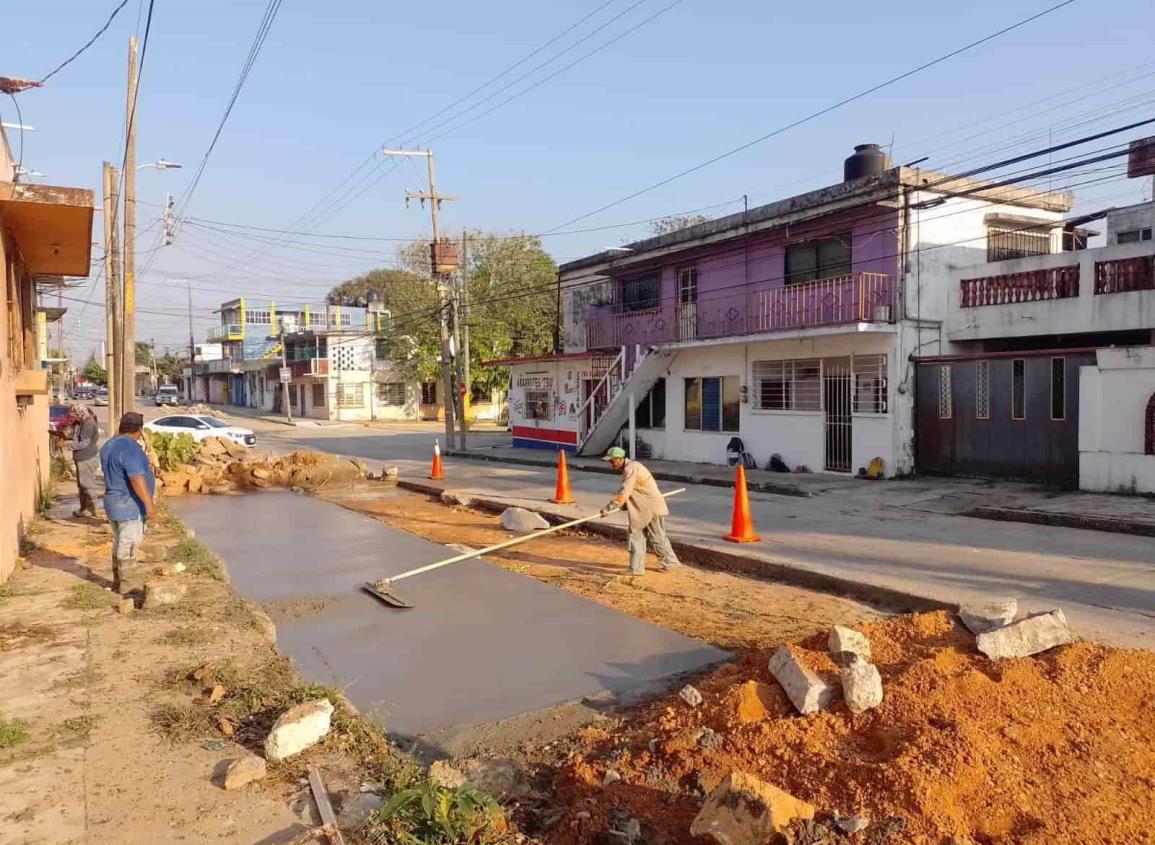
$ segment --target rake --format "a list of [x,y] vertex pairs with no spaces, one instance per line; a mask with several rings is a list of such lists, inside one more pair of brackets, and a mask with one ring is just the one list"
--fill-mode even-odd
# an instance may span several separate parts
[[[574,527],[601,517],[600,512],[592,515],[568,521],[546,529],[511,539],[494,545],[460,554],[404,572],[390,578],[364,583],[361,588],[389,606],[402,609],[413,608],[411,604],[395,592],[394,585],[398,581],[521,544]],[[680,488],[661,494],[666,498],[685,492],[685,488]]]

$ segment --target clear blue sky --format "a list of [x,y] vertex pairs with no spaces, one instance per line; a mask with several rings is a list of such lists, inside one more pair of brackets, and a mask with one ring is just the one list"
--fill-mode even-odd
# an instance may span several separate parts
[[[979,0],[966,4],[913,2],[777,4],[754,0],[723,3],[686,0],[538,88],[464,127],[454,127],[662,9],[670,0],[646,0],[548,66],[444,128],[392,139],[412,147],[434,138],[440,190],[463,198],[444,207],[444,227],[536,232],[557,225],[1049,6],[1048,0]],[[187,212],[192,217],[279,229],[293,223],[384,141],[441,109],[597,8],[604,1],[390,4],[360,0],[322,4],[286,0]],[[840,180],[842,159],[856,142],[892,142],[897,162],[930,155],[926,167],[972,166],[1027,149],[1155,114],[1155,7],[1147,0],[1082,0],[1005,36],[727,160],[584,221],[579,227],[624,223],[734,200],[746,193],[755,205]],[[166,191],[183,194],[216,126],[264,10],[263,0],[157,1],[140,94],[138,161],[167,157],[186,166],[178,171],[143,170],[138,178],[142,252],[155,245],[155,222]],[[334,282],[392,260],[393,243],[304,239],[313,249],[357,248],[369,253],[328,255],[247,239],[259,231],[224,235],[189,224],[174,247],[141,258],[138,337],[176,348],[186,343],[185,278],[191,275],[199,341],[214,319],[208,309],[238,294],[317,302]],[[144,27],[140,0],[130,0],[105,37],[43,88],[18,95],[25,121],[40,131],[24,134],[24,163],[52,184],[98,187],[101,161],[121,158],[127,38]],[[0,21],[5,36],[0,75],[38,79],[92,35],[115,4],[114,0],[5,0]],[[313,222],[309,231],[381,237],[417,237],[428,231],[428,213],[403,204],[404,190],[423,188],[423,172],[403,161],[354,202]],[[546,239],[547,248],[561,261],[644,235],[644,225]],[[469,101],[475,102],[573,43],[639,0],[614,0],[581,27]],[[102,337],[101,292],[87,306],[70,301],[70,348],[83,357]],[[1082,190],[1083,208],[1140,201],[1141,185],[1120,180]],[[0,115],[14,123],[12,102],[0,96]],[[9,129],[10,144],[19,153],[20,134]],[[87,300],[89,285],[67,295]]]

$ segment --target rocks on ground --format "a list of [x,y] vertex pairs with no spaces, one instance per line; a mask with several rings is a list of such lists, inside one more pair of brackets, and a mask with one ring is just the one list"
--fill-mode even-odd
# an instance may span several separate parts
[[538,514],[520,507],[512,507],[506,509],[501,515],[501,523],[506,530],[521,533],[526,533],[549,528],[551,524]]
[[878,707],[883,701],[883,688],[881,676],[878,669],[866,660],[855,654],[841,669],[842,694],[849,709],[856,714]]
[[694,686],[687,684],[679,691],[679,696],[685,703],[691,707],[697,707],[703,703],[703,699],[702,695]]
[[1056,609],[1048,612],[1036,614],[1002,627],[979,634],[976,639],[977,649],[991,659],[1004,659],[1030,656],[1076,640],[1069,628],[1062,610]]
[[841,626],[834,626],[828,638],[828,649],[836,659],[848,660],[847,655],[856,655],[869,662],[872,656],[869,640],[861,632]]
[[142,606],[146,609],[153,609],[160,606],[177,604],[185,597],[188,588],[185,584],[168,581],[149,581],[145,584],[144,593],[144,601]]
[[1013,598],[995,599],[965,603],[960,606],[959,615],[963,623],[973,634],[978,635],[1003,627],[1011,623],[1017,614],[1018,606],[1017,600]]
[[363,461],[310,451],[297,451],[286,456],[258,458],[247,448],[225,438],[209,437],[199,443],[197,452],[190,463],[159,474],[160,486],[166,496],[201,493],[224,494],[240,489],[256,489],[276,487],[314,489],[328,485],[347,484],[365,479],[369,471]]
[[333,705],[326,699],[319,699],[294,706],[285,712],[277,719],[265,740],[265,755],[268,760],[279,761],[292,756],[314,745],[326,736],[330,728]]
[[251,783],[263,779],[267,773],[267,765],[265,760],[255,755],[250,754],[230,762],[224,774],[223,785],[225,790],[236,790],[241,789]]
[[810,714],[826,708],[836,696],[837,690],[828,684],[801,662],[788,646],[782,645],[769,660],[769,670],[781,686],[794,707],[802,714]]
[[693,836],[708,836],[720,845],[762,845],[782,831],[795,819],[810,819],[814,817],[815,807],[753,776],[739,771],[732,771],[712,792],[691,825],[690,831]]

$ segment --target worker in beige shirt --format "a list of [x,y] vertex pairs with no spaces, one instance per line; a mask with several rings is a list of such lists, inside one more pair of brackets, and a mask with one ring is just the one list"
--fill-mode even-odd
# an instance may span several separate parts
[[631,574],[640,575],[645,571],[646,539],[660,560],[661,571],[668,571],[681,565],[674,552],[666,535],[665,518],[669,512],[667,504],[649,470],[639,462],[627,459],[624,449],[615,447],[608,450],[603,459],[617,472],[622,473],[622,484],[616,495],[601,511],[602,517],[619,508],[627,509],[629,521],[628,547]]

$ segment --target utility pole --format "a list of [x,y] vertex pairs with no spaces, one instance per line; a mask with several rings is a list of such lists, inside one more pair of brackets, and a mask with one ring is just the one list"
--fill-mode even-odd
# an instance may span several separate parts
[[[286,423],[293,423],[291,405],[289,398],[289,390],[290,384],[279,375],[282,393],[282,400]],[[280,335],[282,363],[282,370],[288,367],[287,351],[284,320],[282,314],[280,326]]]
[[122,399],[121,413],[135,410],[135,244],[136,222],[136,115],[138,76],[137,53],[137,42],[135,36],[130,36],[129,40],[126,139],[124,166],[124,294],[122,379],[121,386]]
[[458,317],[461,323],[462,341],[460,353],[462,362],[461,382],[464,392],[462,403],[463,412],[461,428],[462,434],[462,451],[466,449],[466,441],[470,420],[471,389],[470,372],[470,337],[468,296],[469,284],[468,233],[463,229],[462,235],[461,258],[460,295]]
[[195,342],[191,290],[191,282],[186,278],[186,287],[188,311],[189,339],[189,368],[190,374],[186,399],[191,405],[194,401],[195,385],[195,378],[196,374],[195,367]]
[[406,200],[419,199],[423,203],[429,199],[431,212],[432,240],[430,252],[432,273],[438,292],[441,353],[441,364],[443,381],[446,440],[447,445],[454,444],[454,421],[455,395],[451,363],[452,359],[448,318],[448,312],[452,305],[447,295],[446,274],[439,269],[438,257],[442,246],[439,239],[438,214],[441,202],[457,200],[458,196],[437,194],[432,150],[415,151],[382,149],[383,154],[393,156],[426,157],[428,168],[428,192],[406,192]]
[[103,162],[103,223],[104,229],[106,296],[106,339],[105,358],[106,382],[109,398],[110,434],[119,421],[119,386],[120,352],[122,341],[119,322],[120,308],[119,284],[120,266],[119,241],[115,218],[119,202],[119,173],[108,161]]

